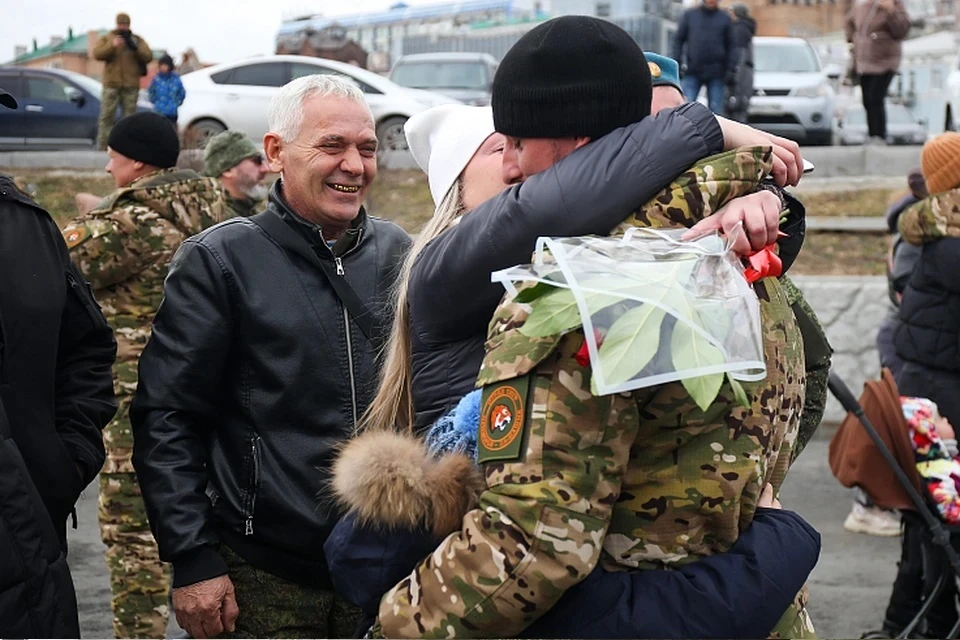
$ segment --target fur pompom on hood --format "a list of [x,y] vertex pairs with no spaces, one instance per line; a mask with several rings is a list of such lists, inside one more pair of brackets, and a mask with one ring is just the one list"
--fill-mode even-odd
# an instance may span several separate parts
[[476,506],[479,494],[486,487],[481,473],[471,458],[459,453],[449,453],[435,459],[429,454],[422,440],[411,435],[385,431],[367,431],[345,444],[333,466],[332,489],[337,501],[347,512],[355,515],[361,523],[389,529],[424,527],[439,538],[459,529],[463,514]]

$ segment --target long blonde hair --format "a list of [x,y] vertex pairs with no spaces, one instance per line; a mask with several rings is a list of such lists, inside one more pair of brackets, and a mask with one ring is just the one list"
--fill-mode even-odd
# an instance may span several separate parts
[[371,429],[380,430],[412,431],[414,420],[411,362],[411,333],[408,303],[410,276],[415,261],[426,245],[451,227],[464,210],[461,194],[462,188],[460,177],[453,184],[438,206],[434,215],[423,228],[404,261],[400,276],[395,287],[393,301],[395,313],[391,334],[385,349],[385,358],[378,392],[358,425],[358,431]]

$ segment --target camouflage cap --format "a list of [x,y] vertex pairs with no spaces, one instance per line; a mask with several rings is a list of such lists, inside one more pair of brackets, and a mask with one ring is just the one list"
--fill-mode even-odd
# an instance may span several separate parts
[[211,177],[218,177],[223,173],[235,166],[245,159],[260,155],[261,151],[252,143],[246,135],[239,131],[233,130],[228,130],[218,134],[209,140],[204,152],[204,174]]

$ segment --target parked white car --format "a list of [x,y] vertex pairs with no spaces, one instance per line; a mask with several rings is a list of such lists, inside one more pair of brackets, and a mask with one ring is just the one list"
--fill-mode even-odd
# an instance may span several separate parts
[[211,137],[227,129],[241,131],[258,144],[267,131],[267,112],[270,101],[280,87],[294,79],[311,74],[332,74],[348,77],[362,89],[374,117],[381,150],[403,150],[407,148],[403,125],[409,117],[432,106],[459,102],[443,95],[399,86],[386,78],[355,66],[326,59],[294,55],[274,55],[218,65],[195,71],[182,77],[187,96],[179,111],[179,120],[186,146],[201,149]]
[[830,69],[823,67],[816,51],[805,39],[790,37],[754,37],[753,42],[755,66],[754,92],[749,104],[748,122],[753,127],[806,144],[831,144],[833,133],[835,95],[830,82]]

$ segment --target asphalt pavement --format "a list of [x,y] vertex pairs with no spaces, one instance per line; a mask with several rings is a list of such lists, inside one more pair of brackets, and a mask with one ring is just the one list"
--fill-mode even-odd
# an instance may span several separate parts
[[[899,551],[899,538],[880,538],[846,532],[841,525],[851,506],[853,493],[839,485],[830,472],[827,460],[827,440],[819,439],[811,442],[790,471],[781,496],[784,507],[798,512],[820,531],[824,543],[820,561],[810,580],[810,611],[820,638],[857,638],[865,631],[879,627],[894,578]],[[81,631],[84,638],[112,638],[108,580],[96,520],[96,483],[87,489],[78,506],[79,529],[71,532],[69,558],[78,593]],[[171,623],[170,632],[175,633],[176,625]]]

